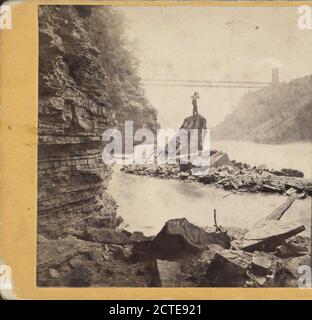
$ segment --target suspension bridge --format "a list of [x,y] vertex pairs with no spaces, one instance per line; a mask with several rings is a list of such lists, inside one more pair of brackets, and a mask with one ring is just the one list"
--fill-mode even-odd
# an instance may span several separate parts
[[203,80],[199,80],[167,79],[143,79],[141,82],[142,85],[149,86],[163,86],[186,87],[196,87],[196,88],[200,87],[223,88],[263,88],[272,85],[272,82],[266,82],[244,81],[223,81]]

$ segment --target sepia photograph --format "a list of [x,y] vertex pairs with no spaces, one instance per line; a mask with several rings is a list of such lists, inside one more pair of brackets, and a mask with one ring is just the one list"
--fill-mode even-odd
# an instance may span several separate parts
[[37,240],[36,280],[38,287],[85,287],[242,288],[294,288],[311,286],[312,105],[312,43],[307,36],[305,10],[298,11],[298,7],[276,6],[210,6],[64,5],[38,5],[38,89]]

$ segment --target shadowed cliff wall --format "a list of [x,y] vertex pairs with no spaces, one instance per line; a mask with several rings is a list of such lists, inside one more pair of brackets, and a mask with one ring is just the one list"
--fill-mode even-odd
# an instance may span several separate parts
[[86,227],[116,226],[116,203],[105,190],[110,180],[111,169],[102,163],[101,154],[104,146],[101,137],[105,129],[118,126],[122,129],[124,120],[133,120],[136,128],[144,126],[156,130],[156,110],[150,106],[144,96],[144,92],[139,87],[139,79],[136,73],[137,66],[131,66],[131,62],[134,58],[123,40],[121,23],[123,18],[111,8],[94,8],[90,6],[39,6],[39,126],[38,179],[38,233],[47,238],[56,238],[67,235],[78,236],[84,232]]

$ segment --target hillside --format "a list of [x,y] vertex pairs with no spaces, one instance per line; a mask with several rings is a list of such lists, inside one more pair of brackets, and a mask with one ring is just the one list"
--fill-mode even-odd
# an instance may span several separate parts
[[283,83],[255,91],[244,95],[238,105],[231,114],[228,115],[220,125],[213,129],[212,135],[213,139],[246,140],[262,143],[271,143],[269,144],[306,141],[311,141],[312,137],[312,80],[310,75],[306,77],[294,80],[289,83]]

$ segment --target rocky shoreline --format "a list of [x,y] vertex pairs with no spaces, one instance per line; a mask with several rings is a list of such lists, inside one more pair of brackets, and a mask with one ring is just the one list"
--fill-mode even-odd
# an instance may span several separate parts
[[[114,229],[104,228],[94,230],[89,228],[80,238],[70,236],[62,239],[48,240],[40,235],[38,243],[41,254],[38,259],[38,286],[88,287],[204,287],[298,287],[298,265],[311,265],[311,239],[297,235],[305,228],[299,228],[286,224],[279,228],[280,220],[268,220],[270,232],[257,241],[270,243],[271,246],[257,247],[257,250],[249,250],[243,245],[250,232],[256,232],[257,227],[247,230],[236,228],[225,229],[201,228],[191,224],[186,218],[167,221],[161,231],[154,237],[146,237],[140,232],[131,233],[121,228]],[[293,231],[292,236],[288,238],[289,233],[285,232],[285,228],[289,231]]]
[[156,236],[147,237],[141,232],[130,232],[122,227],[122,219],[118,220],[119,226],[87,225],[78,232],[72,232],[66,236],[50,239],[41,234],[38,238],[38,286],[71,287],[254,287],[298,287],[298,266],[303,265],[311,266],[311,238],[299,235],[306,229],[300,223],[283,221],[282,217],[296,200],[311,197],[311,181],[303,178],[299,171],[286,169],[280,171],[270,170],[264,166],[256,167],[230,160],[227,154],[217,151],[211,151],[210,169],[188,165],[164,165],[160,166],[148,165],[129,165],[122,168],[125,173],[168,179],[174,179],[205,184],[212,184],[218,187],[236,192],[265,192],[285,194],[285,201],[264,219],[254,224],[249,230],[237,228],[225,228],[218,226],[215,218],[215,225],[204,228],[199,227],[191,223],[185,218],[168,220]]
[[253,167],[248,164],[229,159],[228,155],[220,151],[211,150],[210,159],[210,167],[198,167],[190,165],[168,164],[162,165],[140,164],[135,164],[123,166],[121,170],[128,174],[153,177],[164,179],[170,179],[181,180],[189,182],[197,182],[203,184],[210,184],[222,189],[238,192],[252,192],[275,193],[289,195],[293,193],[297,193],[300,200],[312,195],[312,179],[305,179],[303,173],[297,170],[285,168],[281,170],[269,169],[265,164],[257,167]]
[[[240,228],[218,226],[216,218],[214,226],[201,228],[191,223],[185,218],[168,220],[156,236],[147,237],[141,232],[130,232],[122,227],[122,218],[118,227],[86,227],[82,232],[53,240],[40,235],[38,239],[38,249],[41,254],[38,257],[38,286],[87,287],[253,287],[298,287],[298,268],[301,264],[311,266],[311,238],[299,234],[306,229],[300,223],[284,222],[282,218],[295,201],[302,198],[303,191],[298,192],[292,187],[292,192],[286,191],[285,201],[263,219],[254,224],[249,230]],[[185,172],[178,170],[177,175]]]
[[[230,162],[227,155],[221,152],[214,152],[212,157],[214,168],[205,175],[197,174],[203,170],[193,167],[186,168],[175,165],[155,166],[140,165],[126,166],[121,169],[127,173],[170,179],[175,179],[192,182],[211,183],[228,190],[256,192],[276,192],[286,194],[285,201],[264,219],[254,224],[249,230],[238,228],[224,228],[217,225],[201,228],[191,223],[185,218],[168,220],[156,236],[147,237],[141,232],[130,232],[122,227],[122,219],[119,220],[119,226],[87,226],[78,232],[55,239],[48,239],[40,234],[38,238],[38,286],[85,287],[292,287],[298,287],[298,266],[303,265],[311,266],[311,238],[299,235],[306,228],[299,223],[283,221],[282,217],[296,200],[311,196],[310,182],[306,179],[291,176],[284,170],[277,173],[264,167],[252,168],[240,163]],[[247,177],[254,179],[252,184],[239,184],[238,181],[247,181]],[[233,186],[235,182],[239,188],[228,188],[227,183]],[[272,186],[279,186],[271,189],[265,187],[266,184]],[[209,179],[213,175],[215,181]]]

